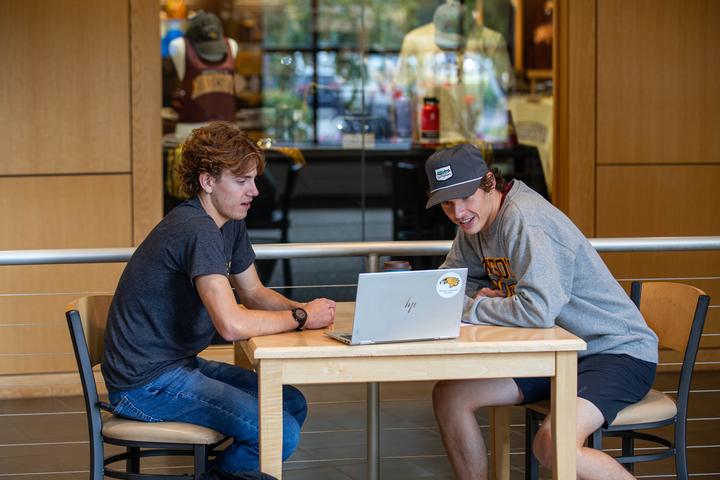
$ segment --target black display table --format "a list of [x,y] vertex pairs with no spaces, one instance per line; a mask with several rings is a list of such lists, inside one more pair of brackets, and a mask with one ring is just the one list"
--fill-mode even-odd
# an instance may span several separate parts
[[[455,229],[439,208],[425,210],[427,183],[424,171],[424,162],[436,149],[417,147],[389,145],[365,150],[310,146],[302,146],[301,150],[307,163],[300,173],[290,203],[291,208],[374,207],[392,208],[393,213],[393,240],[434,239],[452,239]],[[492,153],[492,166],[497,167],[506,179],[520,179],[547,199],[548,193],[537,147],[520,145],[513,148],[493,148]],[[266,155],[268,167],[278,186],[284,185],[288,159],[278,152],[268,151]],[[283,192],[279,189],[282,198]]]
[[[286,241],[289,211],[298,208],[356,208],[367,207],[390,208],[393,213],[393,240],[450,239],[456,230],[439,208],[425,209],[427,186],[424,170],[424,162],[436,149],[407,145],[389,144],[363,150],[307,145],[293,145],[300,148],[307,164],[301,169],[292,167],[292,160],[276,150],[266,150],[267,167],[265,176],[257,182],[261,195],[254,201],[248,217],[249,226],[266,222],[271,218],[280,223],[283,233],[277,241]],[[493,148],[491,166],[497,167],[506,179],[520,179],[547,199],[548,192],[537,147],[520,145],[513,148]],[[179,202],[165,191],[165,212]],[[164,152],[164,167],[167,175],[167,152]]]

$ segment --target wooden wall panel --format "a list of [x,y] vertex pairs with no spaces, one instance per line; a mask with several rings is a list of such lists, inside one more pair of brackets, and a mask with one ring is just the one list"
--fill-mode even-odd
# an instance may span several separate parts
[[[718,305],[720,297],[720,281],[717,276],[720,271],[720,252],[702,252],[667,252],[663,253],[647,252],[625,253],[606,253],[602,254],[603,259],[615,277],[621,280],[621,284],[629,291],[629,285],[632,280],[663,280],[676,281],[693,285],[705,291],[711,298],[711,304]],[[719,348],[720,344],[720,333],[720,308],[710,308],[703,333],[711,335],[703,339],[701,346]]]
[[[80,378],[76,371],[65,373],[59,373],[24,375],[0,375],[0,399],[22,398],[29,397],[53,397],[73,395],[77,396],[82,394]],[[232,364],[234,360],[234,353],[231,345],[219,345],[209,347],[198,355],[203,358]],[[96,366],[95,376],[98,390],[101,395],[106,393],[103,377]]]
[[[0,249],[125,247],[139,244],[162,216],[161,97],[158,3],[145,0],[67,0],[47,1],[1,0],[0,7],[0,63],[4,73],[0,81],[0,144],[5,145],[0,163],[0,207],[4,213],[0,233]],[[51,392],[57,386],[42,386],[43,382],[54,382],[54,374],[75,369],[63,313],[68,300],[89,292],[113,292],[124,264],[0,267],[0,380],[17,393],[26,383],[34,393]]]
[[691,163],[720,162],[720,95],[717,88],[720,66],[716,45],[720,44],[720,2],[713,0],[604,0],[598,2],[597,57],[597,164],[628,163],[678,164]]
[[[132,246],[131,185],[129,174],[113,175],[48,176],[36,177],[0,177],[0,209],[5,212],[3,220],[5,227],[0,232],[0,249],[123,247]],[[0,350],[2,357],[0,374],[30,374],[73,370],[70,342],[63,316],[65,305],[73,298],[86,292],[113,291],[122,269],[122,264],[105,265],[11,266],[0,267]]]
[[[47,315],[42,315],[43,311],[36,303],[35,309],[28,309],[29,305],[25,302],[33,303],[44,296],[57,296],[62,313],[66,304],[73,298],[91,293],[106,293],[114,291],[120,274],[124,267],[124,263],[114,263],[110,264],[40,265],[30,266],[3,266],[0,270],[0,313],[0,324],[8,323],[5,316],[11,314],[33,312],[40,314],[38,320],[32,320],[25,318],[19,319],[18,323],[48,323],[52,317],[52,322],[65,321],[54,313]],[[34,295],[36,300],[25,298],[24,295]],[[17,302],[16,306],[9,306],[9,301]]]
[[161,91],[162,87],[160,53],[160,38],[157,2],[142,0],[131,0],[131,38],[130,51],[131,61],[132,151],[133,195],[132,201],[133,215],[133,244],[138,245],[162,217],[162,204],[161,109]]
[[4,228],[0,229],[0,249],[78,248],[101,247],[127,247],[132,245],[131,228],[131,192],[130,175],[32,177],[0,177],[0,209],[3,213]]
[[[44,354],[25,353],[21,354],[16,354],[11,352],[3,353],[1,357],[2,361],[0,364],[0,380],[3,376],[10,375],[14,376],[21,375],[54,374],[61,373],[71,373],[77,371],[76,363],[72,351],[72,347],[67,331],[64,335],[60,334],[51,337],[45,336],[50,340],[49,344],[56,345],[65,353],[59,353],[55,352]],[[18,335],[20,341],[24,340],[24,337]]]
[[594,226],[595,181],[594,177],[596,129],[595,124],[595,53],[596,0],[567,0],[556,3],[554,22],[555,36],[558,40],[554,44],[554,68],[556,108],[554,118],[556,137],[554,144],[555,174],[553,199],[555,204],[567,214],[587,237],[595,236]]
[[[597,233],[599,237],[690,236],[717,235],[720,231],[720,198],[716,186],[720,180],[720,165],[638,165],[614,166],[606,165],[597,167]],[[681,279],[696,278],[686,281],[704,290],[713,298],[720,299],[720,281],[696,279],[716,277],[720,271],[720,252],[679,252],[603,254],[604,259],[615,276],[621,279]],[[711,308],[705,329],[705,333],[720,333],[720,311]],[[709,336],[703,339],[702,347],[720,347],[720,337]]]
[[49,1],[3,0],[0,4],[0,64],[3,73],[0,78],[0,144],[4,146],[0,165],[0,175],[93,172],[130,172],[130,105],[128,40],[129,36],[128,1],[57,0]]
[[113,292],[125,264],[108,264],[16,266],[0,267],[0,356],[0,375],[16,374],[30,374],[73,371],[75,367],[64,313],[66,305],[75,298],[94,292]]
[[720,195],[717,188],[720,183],[720,165],[673,166],[669,165],[648,166],[598,166],[597,171],[597,237],[630,236],[672,236],[695,235],[718,235],[720,230]]

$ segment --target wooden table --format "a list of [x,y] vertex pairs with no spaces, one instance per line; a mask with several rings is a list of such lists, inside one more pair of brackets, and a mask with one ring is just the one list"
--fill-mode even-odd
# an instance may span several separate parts
[[[552,377],[552,412],[555,456],[553,474],[554,479],[574,479],[576,471],[575,422],[577,371],[577,351],[586,349],[584,342],[561,328],[539,329],[475,326],[462,327],[460,337],[453,340],[429,341],[359,346],[347,346],[324,336],[324,330],[308,330],[254,338],[236,344],[236,362],[242,362],[245,356],[256,368],[259,376],[260,462],[262,471],[280,479],[282,475],[282,385],[349,383],[542,376]],[[496,409],[493,415],[495,437],[492,442],[494,469],[498,478],[509,478],[509,417],[507,409]],[[338,303],[335,329],[350,331],[355,303]]]

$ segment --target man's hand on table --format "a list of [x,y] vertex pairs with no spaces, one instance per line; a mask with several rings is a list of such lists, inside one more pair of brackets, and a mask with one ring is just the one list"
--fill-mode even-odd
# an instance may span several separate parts
[[333,324],[335,317],[335,313],[336,305],[334,301],[324,298],[318,298],[304,305],[304,310],[308,313],[308,318],[304,328],[309,329],[318,329],[327,327]]
[[498,289],[482,288],[476,294],[474,298],[477,299],[483,297],[506,297],[506,295],[503,291]]

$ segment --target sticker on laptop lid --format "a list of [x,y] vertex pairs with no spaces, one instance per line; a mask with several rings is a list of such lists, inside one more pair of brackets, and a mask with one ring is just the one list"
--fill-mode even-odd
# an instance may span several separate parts
[[463,289],[462,280],[459,274],[453,272],[443,273],[436,285],[436,290],[439,295],[444,298],[450,298],[455,296]]

